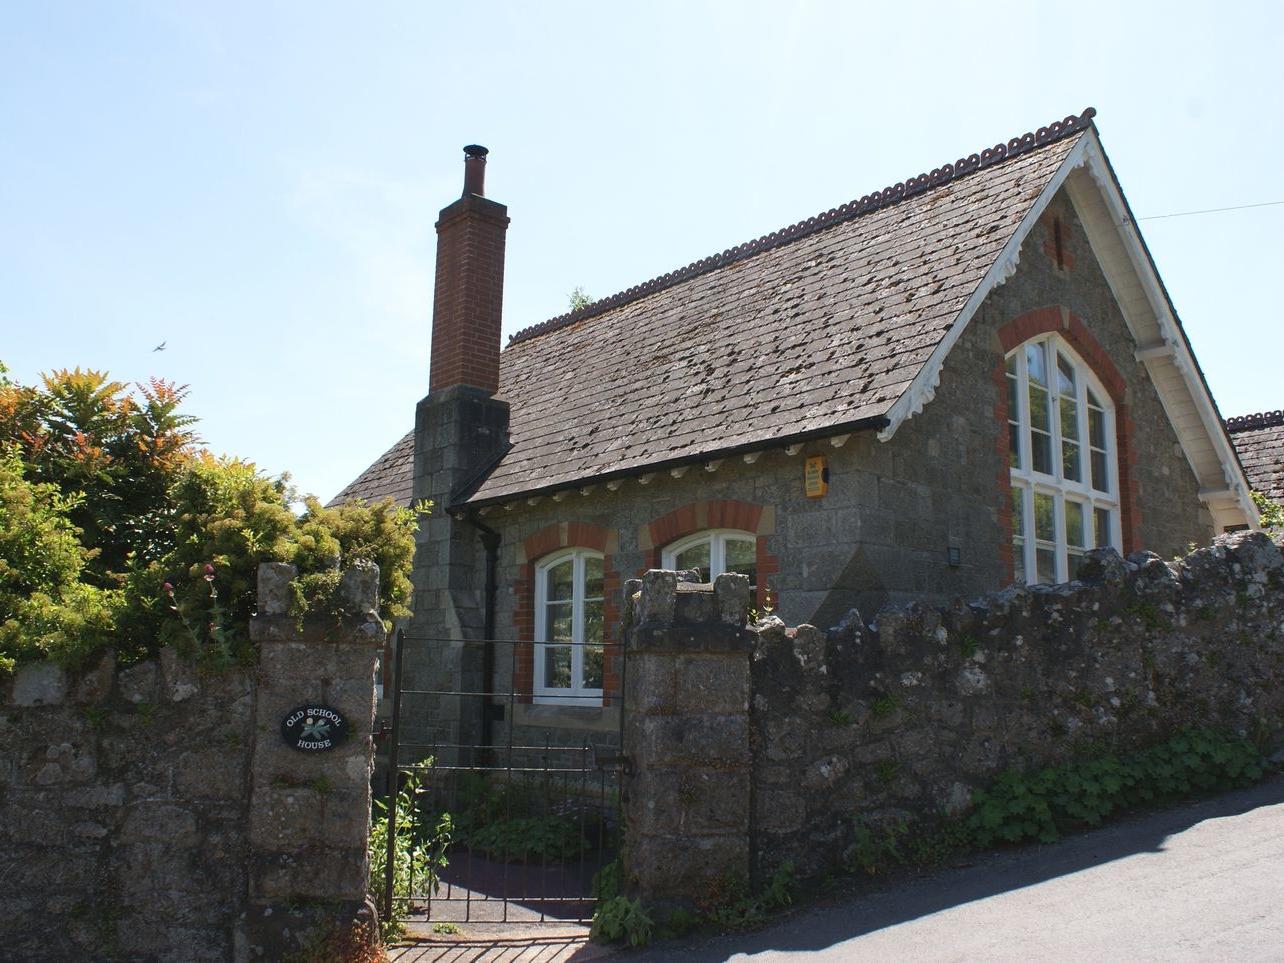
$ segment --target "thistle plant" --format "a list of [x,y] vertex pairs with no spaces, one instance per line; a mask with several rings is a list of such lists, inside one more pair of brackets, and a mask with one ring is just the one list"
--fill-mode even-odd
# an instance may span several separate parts
[[178,617],[197,651],[217,664],[226,665],[233,660],[235,636],[229,624],[229,614],[221,602],[216,583],[216,571],[213,564],[205,563],[201,577],[207,583],[209,602],[209,620],[204,633],[184,612],[177,599],[174,584],[169,581],[164,582],[163,589],[169,601],[169,607]]

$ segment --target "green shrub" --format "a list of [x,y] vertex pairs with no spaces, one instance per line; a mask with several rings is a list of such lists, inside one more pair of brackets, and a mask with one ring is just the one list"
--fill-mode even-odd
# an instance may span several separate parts
[[623,868],[621,859],[617,858],[602,866],[594,875],[591,882],[591,892],[593,897],[599,901],[611,899],[621,894],[623,887]]
[[793,904],[798,887],[793,864],[787,861],[778,866],[765,886],[755,894],[750,893],[744,879],[726,880],[714,888],[715,892],[701,905],[704,920],[718,931],[731,932],[754,929],[764,924],[768,915]]
[[151,560],[162,556],[173,546],[166,492],[198,448],[198,440],[191,428],[197,419],[179,411],[187,395],[188,387],[155,378],[133,390],[127,383],[111,380],[105,372],[90,370],[57,370],[42,376],[40,386],[21,386],[9,380],[0,364],[0,445],[16,448],[34,481],[52,484],[71,500],[70,519],[81,531],[82,544],[93,553],[85,573],[86,580],[101,587],[116,587],[130,559]]
[[387,621],[407,613],[416,513],[388,502],[325,508],[314,497],[300,499],[285,477],[267,478],[250,462],[206,453],[190,428],[196,419],[179,411],[188,389],[155,379],[136,390],[97,371],[58,371],[43,377],[40,387],[16,385],[0,366],[0,669],[11,670],[18,660],[52,656],[72,666],[105,645],[113,645],[122,661],[140,658],[168,643],[192,648],[214,666],[251,657],[247,623],[254,611],[258,564],[265,561],[292,562],[298,570],[294,614],[340,614],[333,598],[340,566],[368,560],[381,567],[381,616]]
[[92,554],[79,541],[80,531],[69,517],[79,500],[65,496],[52,484],[29,481],[15,449],[0,452],[0,671],[11,671],[19,659],[51,658],[74,665],[106,640],[121,602],[121,593],[81,582],[84,569]]
[[591,847],[574,820],[556,814],[504,820],[483,825],[463,836],[460,841],[492,859],[514,862],[532,860],[560,863],[577,858]]
[[978,846],[1032,839],[1051,843],[1067,830],[1097,825],[1113,812],[1151,803],[1248,785],[1260,778],[1265,770],[1260,751],[1250,741],[1209,730],[1185,730],[1166,742],[1122,757],[1111,754],[1029,772],[1007,771],[989,789],[973,794],[974,808],[966,823],[970,835]]
[[438,890],[440,871],[448,865],[446,852],[452,840],[453,824],[449,814],[439,814],[432,820],[412,820],[410,815],[420,804],[422,777],[418,772],[403,777],[397,799],[398,822],[393,849],[393,913],[390,919],[383,919],[387,881],[389,816],[386,801],[375,798],[369,841],[369,873],[367,890],[379,911],[381,929],[386,940],[395,938],[403,932],[402,913],[413,896],[433,894]]
[[631,900],[624,896],[616,896],[597,905],[590,932],[591,939],[600,943],[628,942],[632,947],[641,947],[651,942],[654,932],[654,922],[638,900]]
[[1284,528],[1284,507],[1270,499],[1260,492],[1253,490],[1250,494],[1259,513],[1261,526],[1265,529],[1277,532]]

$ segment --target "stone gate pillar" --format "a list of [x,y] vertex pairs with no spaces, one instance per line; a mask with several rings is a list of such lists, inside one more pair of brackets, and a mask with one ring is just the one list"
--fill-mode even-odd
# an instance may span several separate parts
[[[237,960],[277,960],[299,950],[297,943],[303,933],[330,933],[330,947],[351,947],[353,941],[378,939],[376,916],[366,899],[375,705],[374,672],[385,634],[378,613],[379,569],[369,562],[344,571],[338,590],[344,617],[306,619],[301,626],[288,614],[293,566],[271,562],[260,566],[258,580],[258,613],[250,624],[251,637],[259,647],[254,739],[250,764],[249,859],[249,906],[237,946]],[[312,715],[298,712],[309,707],[324,710]],[[311,733],[301,731],[311,720]]]
[[675,572],[652,570],[626,588],[626,666],[624,752],[630,763],[622,784],[624,816],[623,874],[630,894],[646,902],[683,903],[707,896],[712,887],[731,881],[748,882],[750,868],[751,756],[749,740],[750,659],[752,632],[745,627],[750,597],[747,576],[723,574],[711,585],[680,582]]

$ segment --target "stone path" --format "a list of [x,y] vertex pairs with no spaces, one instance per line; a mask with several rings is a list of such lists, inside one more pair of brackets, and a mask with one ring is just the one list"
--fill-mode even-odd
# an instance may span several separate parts
[[527,928],[528,933],[518,926],[501,936],[488,936],[479,933],[454,936],[434,936],[412,945],[390,949],[389,956],[394,963],[520,963],[558,963],[598,960],[614,954],[614,950],[589,943],[587,927],[559,927],[551,932],[547,926]]

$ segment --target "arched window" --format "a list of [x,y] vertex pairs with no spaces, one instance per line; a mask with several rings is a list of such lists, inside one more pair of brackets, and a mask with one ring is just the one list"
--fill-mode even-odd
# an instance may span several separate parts
[[703,531],[681,539],[666,547],[662,555],[662,563],[665,568],[683,571],[696,569],[700,571],[702,581],[708,582],[720,574],[729,572],[748,575],[752,587],[757,585],[756,536],[748,532],[727,529]]
[[601,704],[604,673],[603,627],[604,601],[603,554],[587,549],[571,549],[554,554],[536,567],[536,600],[534,702],[592,706]]
[[1088,366],[1061,337],[1051,333],[1026,342],[1006,356],[1008,399],[1013,551],[1015,578],[1018,583],[1055,583],[1073,580],[1088,548],[1121,545],[1114,411],[1110,398]]

